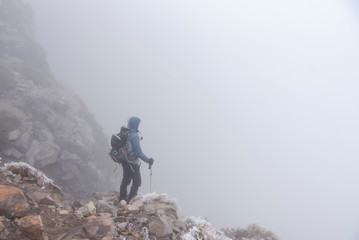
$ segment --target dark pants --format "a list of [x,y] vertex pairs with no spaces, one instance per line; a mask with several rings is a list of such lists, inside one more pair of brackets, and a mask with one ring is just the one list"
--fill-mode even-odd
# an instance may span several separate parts
[[[138,190],[141,185],[141,181],[140,166],[135,165],[137,164],[132,164],[125,162],[126,163],[122,163],[123,171],[123,176],[120,188],[120,198],[119,200],[125,200],[128,204],[132,198],[137,195]],[[131,182],[132,180],[132,184],[130,192],[127,198],[127,187]]]

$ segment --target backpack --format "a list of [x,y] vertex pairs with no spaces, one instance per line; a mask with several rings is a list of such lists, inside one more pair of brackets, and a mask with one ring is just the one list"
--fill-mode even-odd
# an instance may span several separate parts
[[119,163],[120,164],[124,162],[130,162],[135,160],[136,158],[134,154],[133,155],[132,147],[129,141],[128,140],[129,130],[128,128],[123,126],[124,127],[121,127],[120,133],[112,135],[110,145],[111,143],[111,148],[108,154],[115,163]]

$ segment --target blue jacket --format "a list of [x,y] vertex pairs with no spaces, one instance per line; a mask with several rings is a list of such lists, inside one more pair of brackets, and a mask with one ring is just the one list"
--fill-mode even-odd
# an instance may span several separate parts
[[140,139],[138,135],[138,128],[141,120],[137,117],[131,117],[128,121],[128,127],[130,130],[129,137],[128,135],[128,140],[130,143],[132,147],[132,150],[136,157],[141,159],[142,160],[147,163],[149,162],[149,158],[142,152],[140,145]]

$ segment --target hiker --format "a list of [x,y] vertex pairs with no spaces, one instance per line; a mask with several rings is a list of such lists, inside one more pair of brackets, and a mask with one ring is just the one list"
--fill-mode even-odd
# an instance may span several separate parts
[[[148,158],[142,151],[140,145],[140,139],[138,133],[138,128],[141,120],[137,117],[131,117],[128,121],[129,134],[128,137],[129,146],[130,146],[128,150],[134,154],[136,158],[134,161],[129,162],[125,161],[121,163],[123,168],[123,176],[120,188],[120,195],[119,200],[125,200],[128,204],[131,199],[137,195],[137,192],[141,184],[141,179],[140,166],[141,164],[140,159],[149,164],[150,169],[154,161],[152,158]],[[132,179],[132,184],[130,192],[127,199],[127,188],[131,181]]]

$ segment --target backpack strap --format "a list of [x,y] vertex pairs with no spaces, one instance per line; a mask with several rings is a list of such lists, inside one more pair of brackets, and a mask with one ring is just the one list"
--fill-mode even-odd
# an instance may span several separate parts
[[114,135],[117,139],[121,141],[121,138],[117,135],[119,134],[114,134]]

